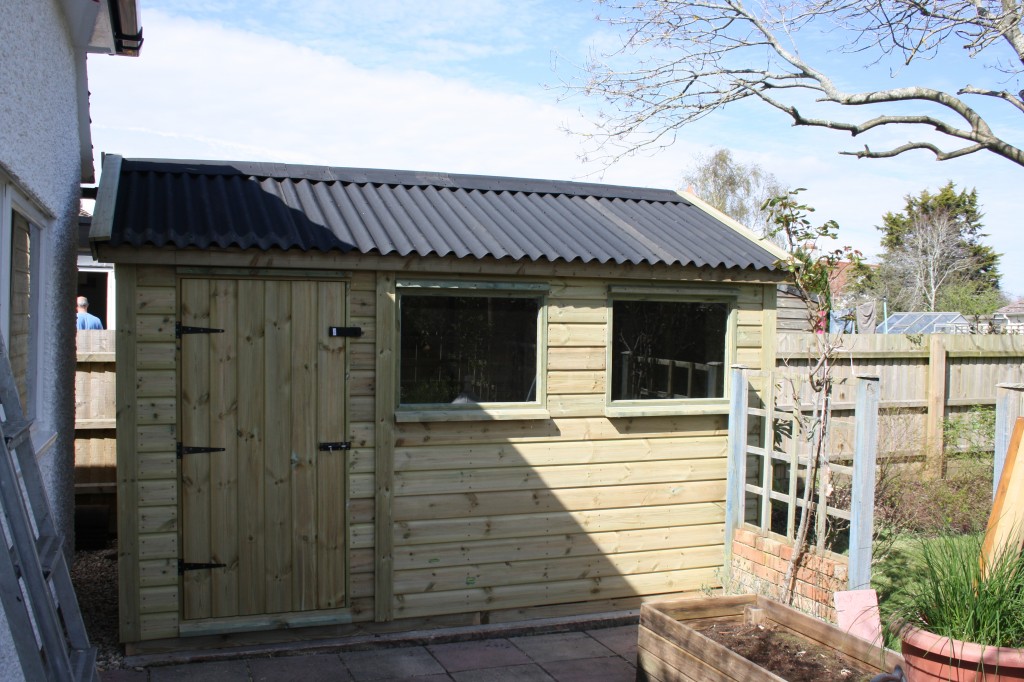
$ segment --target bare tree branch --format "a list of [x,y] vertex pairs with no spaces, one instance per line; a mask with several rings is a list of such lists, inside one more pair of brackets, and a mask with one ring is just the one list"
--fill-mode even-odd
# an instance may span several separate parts
[[968,85],[958,90],[958,94],[972,94],[981,95],[998,98],[1007,102],[1016,108],[1022,113],[1024,113],[1024,91],[1015,95],[1004,90],[1001,91],[985,90]]
[[937,160],[947,160],[970,154],[983,149],[982,145],[973,145],[957,150],[946,152],[939,149],[936,145],[925,142],[905,144],[886,151],[872,151],[867,145],[862,151],[852,152],[839,152],[840,154],[855,156],[859,158],[872,158],[877,159],[894,157],[907,151],[918,149],[923,149],[933,152]]
[[[955,143],[951,148],[926,136],[889,149],[844,152],[862,158],[888,158],[912,150],[928,150],[940,161],[986,150],[1024,167],[1024,149],[994,131],[987,120],[965,97],[1009,104],[1016,113],[1024,114],[1024,92],[1014,94],[1005,88],[1005,80],[1024,76],[1024,0],[768,0],[757,5],[744,0],[639,0],[635,6],[605,4],[617,13],[606,20],[628,31],[621,49],[587,63],[585,83],[567,83],[566,90],[601,97],[608,106],[590,137],[609,163],[636,151],[671,144],[678,130],[733,103],[753,98],[788,115],[795,125],[845,131],[854,136],[883,127],[928,128]],[[833,41],[835,50],[863,55],[873,64],[896,56],[905,65],[957,48],[1002,75],[1004,82],[993,88],[965,84],[953,93],[923,85],[847,93],[798,49],[801,41],[821,41],[824,36]],[[814,109],[835,104],[842,108],[864,107],[881,111],[861,120],[801,113],[810,103],[801,93],[813,94]],[[919,105],[918,112],[906,113],[907,106]]]

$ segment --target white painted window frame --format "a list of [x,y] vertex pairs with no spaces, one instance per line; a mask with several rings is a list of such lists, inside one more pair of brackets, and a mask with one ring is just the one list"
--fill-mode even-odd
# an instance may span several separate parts
[[[41,335],[40,320],[42,309],[42,301],[47,300],[50,284],[42,274],[43,264],[47,262],[49,246],[44,234],[51,228],[54,219],[46,213],[4,173],[0,170],[0,331],[9,344],[11,324],[13,212],[17,212],[28,220],[30,233],[29,269],[30,273],[29,332],[29,359],[27,381],[27,396],[21,396],[25,401],[24,410],[27,417],[34,418],[42,414],[41,405],[42,368],[40,360]],[[37,451],[43,449],[43,444],[53,441],[53,434],[48,431],[43,433],[38,422],[33,426],[33,440],[36,444]]]
[[107,275],[106,285],[107,295],[107,312],[104,329],[111,330],[116,330],[116,308],[114,304],[116,293],[115,270],[112,264],[101,263],[95,260],[91,255],[79,254],[77,261],[77,272],[103,273]]

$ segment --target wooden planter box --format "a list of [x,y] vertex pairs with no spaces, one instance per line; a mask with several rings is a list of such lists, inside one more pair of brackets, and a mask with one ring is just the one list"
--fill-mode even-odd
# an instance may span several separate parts
[[874,672],[891,672],[897,664],[903,665],[903,658],[895,652],[883,649],[831,625],[764,597],[753,595],[743,595],[677,600],[644,604],[641,609],[637,677],[638,682],[723,682],[761,680],[779,681],[781,678],[724,647],[692,628],[686,621],[740,621],[753,619],[766,625],[774,625],[843,654],[865,669]]

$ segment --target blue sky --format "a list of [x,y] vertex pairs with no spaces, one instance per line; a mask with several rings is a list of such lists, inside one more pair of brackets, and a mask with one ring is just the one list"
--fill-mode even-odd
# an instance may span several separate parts
[[[1024,271],[1011,265],[1024,259],[1024,242],[1017,236],[1023,169],[988,153],[941,164],[923,151],[888,160],[859,160],[837,154],[864,144],[842,133],[792,128],[784,115],[746,103],[716,114],[683,131],[676,143],[662,153],[632,157],[609,168],[579,160],[587,150],[583,139],[564,130],[586,131],[599,103],[562,97],[559,81],[572,78],[590,50],[617,45],[616,29],[594,19],[601,10],[591,2],[568,0],[380,0],[370,3],[341,0],[206,0],[142,1],[142,18],[146,41],[140,59],[89,58],[94,149],[126,156],[270,161],[598,181],[676,189],[696,156],[726,146],[742,161],[758,163],[791,186],[807,187],[806,198],[820,219],[837,219],[842,241],[873,255],[878,251],[878,225],[884,212],[902,209],[905,194],[937,189],[947,181],[978,189],[990,243],[1003,254],[1004,289],[1024,295]],[[891,81],[887,65],[863,65],[847,54],[820,55],[838,68],[840,81],[852,87],[877,82],[922,82],[955,86],[963,82],[957,63],[940,60],[904,71]],[[872,145],[907,141],[907,133],[885,130]],[[1019,140],[1024,139],[1020,124],[1013,117],[996,119]]]

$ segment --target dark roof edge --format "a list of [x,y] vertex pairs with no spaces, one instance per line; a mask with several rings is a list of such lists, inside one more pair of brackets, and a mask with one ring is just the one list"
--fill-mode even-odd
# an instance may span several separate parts
[[676,203],[692,205],[688,200],[673,190],[566,181],[415,171],[318,166],[261,162],[158,159],[132,159],[124,158],[121,167],[121,172],[145,172],[186,173],[192,175],[233,175],[275,178],[303,179],[312,181],[414,186],[427,186],[469,190],[498,191],[602,197]]
[[[689,262],[658,263],[625,261],[621,262],[590,260],[585,261],[578,257],[572,259],[539,257],[517,260],[512,256],[496,257],[492,255],[481,257],[470,255],[462,257],[451,255],[442,256],[435,253],[425,256],[413,253],[401,254],[393,251],[385,254],[375,251],[364,253],[334,249],[326,251],[296,247],[285,249],[275,247],[262,252],[284,255],[291,253],[313,254],[328,259],[343,258],[353,255],[368,255],[384,260],[393,259],[398,262],[408,259],[432,259],[449,257],[457,261],[483,263],[525,264],[532,266],[616,267],[637,269],[664,268],[669,270],[676,269],[719,270],[731,273],[746,273],[759,276],[753,280],[742,280],[743,283],[770,284],[782,284],[787,273],[771,266],[699,265]],[[156,245],[148,242],[144,244],[123,244],[111,247],[107,244],[96,244],[94,239],[93,251],[98,247],[111,250],[105,251],[102,258],[96,258],[105,262],[148,263],[153,261],[131,258],[120,261],[113,255],[119,253],[171,253],[186,254],[178,257],[178,265],[197,266],[208,261],[194,262],[187,254],[206,253],[211,248],[235,254],[244,254],[258,249],[258,247],[240,247],[235,244],[226,246],[204,247],[193,245],[179,246],[171,244]],[[729,280],[713,282],[702,278],[701,280],[643,280],[644,284],[659,288],[675,284],[730,284],[738,282]],[[454,270],[461,274],[480,274],[477,270]],[[543,274],[527,272],[519,274],[528,277],[543,277]],[[325,267],[345,267],[334,260],[335,265],[313,267],[321,270]],[[304,269],[288,265],[279,265],[284,269]]]

